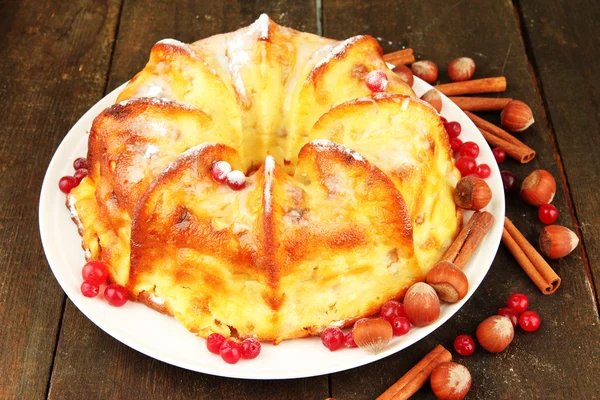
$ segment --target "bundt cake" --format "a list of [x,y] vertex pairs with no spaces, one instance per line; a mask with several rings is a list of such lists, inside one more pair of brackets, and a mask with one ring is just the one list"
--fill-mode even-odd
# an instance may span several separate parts
[[[279,26],[262,14],[254,24],[234,32],[213,36],[188,45],[167,38],[153,46],[148,64],[125,86],[116,103],[97,116],[90,131],[88,149],[89,175],[67,196],[67,204],[82,236],[87,259],[103,260],[109,267],[110,280],[128,287],[131,297],[180,320],[189,330],[205,338],[213,332],[274,342],[318,333],[328,326],[348,326],[356,319],[376,313],[385,301],[398,299],[438,261],[459,230],[463,216],[453,202],[452,191],[460,176],[453,164],[448,139],[437,111],[414,96],[412,89],[386,67],[378,42],[369,36],[357,36],[341,42]],[[224,161],[247,176],[244,186],[235,190],[213,178],[212,172],[217,161]],[[388,82],[384,92],[374,94],[365,83],[366,75],[375,70],[383,71]]]

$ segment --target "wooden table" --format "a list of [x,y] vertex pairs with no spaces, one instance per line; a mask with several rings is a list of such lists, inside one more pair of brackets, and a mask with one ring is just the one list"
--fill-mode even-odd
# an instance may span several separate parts
[[[0,338],[0,398],[30,399],[134,399],[234,398],[371,399],[380,394],[439,342],[450,348],[456,334],[473,333],[479,322],[499,309],[513,291],[526,293],[544,321],[540,330],[532,335],[519,331],[511,347],[497,356],[479,350],[469,358],[454,357],[470,368],[474,382],[468,398],[503,399],[530,398],[557,399],[588,399],[600,396],[600,339],[598,309],[600,282],[600,236],[594,232],[600,225],[599,183],[600,175],[600,86],[597,72],[600,50],[597,42],[600,17],[600,5],[593,0],[404,1],[244,1],[222,0],[217,2],[137,0],[17,0],[0,2],[0,107],[4,116],[0,129]],[[250,381],[221,378],[187,371],[156,361],[133,350],[104,333],[79,312],[65,296],[48,267],[39,239],[37,209],[41,182],[51,156],[71,126],[92,105],[143,67],[153,42],[169,36],[187,42],[250,24],[263,10],[282,25],[339,39],[365,33],[376,37],[386,51],[412,46],[419,58],[432,59],[442,67],[453,58],[465,55],[477,60],[476,77],[506,75],[509,85],[506,95],[526,101],[532,108],[537,122],[520,137],[538,152],[534,161],[524,166],[509,160],[502,166],[522,179],[537,167],[550,170],[560,185],[554,203],[560,211],[559,223],[571,228],[581,237],[582,245],[568,257],[552,263],[564,281],[555,295],[542,296],[501,244],[495,261],[483,284],[460,312],[427,338],[401,352],[373,364],[328,376],[284,381]],[[535,241],[541,227],[534,208],[525,205],[516,193],[507,195],[507,214],[530,240]],[[417,398],[434,398],[428,386],[416,394]],[[498,123],[498,115],[488,115],[490,120]]]

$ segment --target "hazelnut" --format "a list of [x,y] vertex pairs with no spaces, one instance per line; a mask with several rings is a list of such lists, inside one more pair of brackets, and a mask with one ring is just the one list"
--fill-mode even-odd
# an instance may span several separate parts
[[422,79],[426,82],[433,85],[436,81],[438,76],[438,68],[436,64],[431,61],[427,60],[421,60],[423,61],[418,61],[412,64],[411,69],[413,74]]
[[427,102],[435,108],[438,113],[440,113],[442,108],[442,99],[440,93],[437,89],[433,88],[428,91],[422,96],[421,95],[421,99]]
[[579,244],[579,238],[574,232],[567,228],[559,225],[549,225],[544,227],[540,235],[539,244],[541,252],[547,257],[551,259],[559,259],[571,253]]
[[413,73],[411,69],[404,65],[399,65],[395,67],[391,70],[394,72],[403,80],[410,86],[412,87],[414,82],[414,77]]
[[406,293],[403,304],[405,312],[407,318],[414,326],[421,327],[428,325],[435,321],[439,317],[440,311],[440,306],[439,299],[434,289],[426,283],[418,282],[411,286]]
[[518,100],[511,100],[504,108],[501,113],[501,123],[502,127],[511,132],[522,132],[535,122],[534,120],[532,112],[529,106],[523,102]]
[[473,176],[465,176],[458,181],[454,193],[454,201],[461,208],[473,210],[479,210],[485,207],[490,201],[492,197],[492,193],[490,188],[486,182],[481,178]]
[[495,315],[486,319],[480,323],[476,331],[476,336],[480,345],[489,352],[496,353],[504,351],[512,341],[514,336],[514,328],[511,321],[507,317]]
[[393,330],[391,324],[386,320],[380,318],[376,319],[364,319],[357,321],[354,326],[352,332],[353,339],[357,346],[364,349],[373,354],[376,354],[380,352],[387,346],[393,335]]
[[450,62],[447,67],[448,75],[450,79],[454,82],[465,81],[470,79],[473,77],[475,70],[475,64],[474,60],[468,57],[460,57]]
[[471,375],[468,369],[464,366],[460,364],[452,362],[443,362],[436,367],[432,372],[430,376],[430,382],[432,390],[437,398],[441,400],[462,400],[466,395],[470,389],[472,381]]
[[544,170],[536,170],[529,174],[522,183],[520,193],[522,199],[529,204],[538,207],[544,204],[548,204],[553,200],[556,190],[556,183],[552,175],[548,172]]
[[426,277],[426,282],[434,289],[441,300],[450,303],[454,303],[459,301],[465,297],[468,291],[468,279],[462,270],[452,263],[448,261],[442,261],[433,267],[428,273]]

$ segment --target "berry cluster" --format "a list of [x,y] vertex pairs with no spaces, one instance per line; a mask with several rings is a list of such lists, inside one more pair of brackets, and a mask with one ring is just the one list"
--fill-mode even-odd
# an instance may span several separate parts
[[478,165],[476,160],[480,152],[479,146],[474,142],[471,141],[463,142],[459,137],[463,129],[458,121],[449,121],[445,118],[441,117],[445,129],[450,139],[450,145],[453,151],[459,155],[459,157],[456,161],[455,165],[463,177],[471,175],[485,179],[490,176],[491,172],[490,166],[484,163]]
[[75,171],[73,176],[64,176],[60,178],[59,183],[59,188],[63,193],[68,194],[73,188],[77,187],[82,180],[88,175],[88,167],[86,158],[76,158],[73,163],[73,167]]
[[227,339],[222,335],[218,333],[212,333],[207,337],[206,344],[207,348],[211,353],[219,355],[226,362],[230,364],[236,364],[241,358],[246,359],[254,359],[261,353],[261,344],[257,339],[253,338],[244,339],[241,343],[232,339]]
[[228,162],[224,161],[218,161],[212,164],[211,175],[214,180],[219,183],[226,183],[231,189],[236,191],[240,190],[244,188],[246,184],[246,177],[242,171],[236,170],[232,170],[231,166]]
[[[90,298],[96,297],[100,291],[100,286],[107,284],[109,275],[107,266],[101,261],[94,260],[86,263],[82,269],[82,274],[83,282],[80,288],[83,295]],[[128,300],[128,291],[124,286],[113,283],[106,286],[104,290],[104,297],[110,305],[117,307],[123,306]]]

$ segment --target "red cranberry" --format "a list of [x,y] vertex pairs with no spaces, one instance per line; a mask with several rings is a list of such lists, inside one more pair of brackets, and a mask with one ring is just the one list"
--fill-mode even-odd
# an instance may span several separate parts
[[458,152],[463,143],[461,139],[455,137],[450,139],[450,145],[453,152]]
[[240,171],[239,170],[235,170],[227,174],[227,183],[229,187],[233,190],[237,191],[242,189],[245,187],[246,183],[246,178],[244,174]]
[[78,185],[78,181],[72,176],[63,176],[59,181],[59,188],[62,192],[66,194],[70,193],[70,191]]
[[73,176],[76,180],[78,185],[88,174],[88,170],[84,168],[76,170]]
[[471,174],[477,174],[477,164],[475,159],[471,157],[467,156],[461,156],[456,162],[456,167],[460,172],[463,177],[467,176]]
[[491,174],[491,169],[487,164],[483,163],[481,164],[479,164],[477,168],[477,175],[483,179],[488,178]]
[[517,313],[520,314],[527,310],[529,305],[529,301],[526,295],[519,293],[510,295],[507,302],[508,307],[513,310]]
[[86,297],[92,298],[97,296],[99,292],[99,284],[93,281],[84,280],[82,284],[81,285],[81,293]]
[[106,283],[109,274],[107,266],[101,261],[94,260],[86,263],[82,269],[82,275],[83,279],[87,281],[91,281],[97,283],[98,285]]
[[330,351],[334,351],[338,349],[343,345],[345,338],[343,332],[338,328],[331,327],[326,329],[321,333],[321,338],[323,345],[329,349]]
[[211,353],[216,354],[220,354],[220,348],[221,346],[225,341],[226,340],[224,336],[218,333],[212,333],[207,337],[206,344],[207,348]]
[[462,356],[469,356],[473,353],[475,349],[475,345],[474,340],[471,336],[465,334],[461,334],[455,338],[454,343],[454,348],[457,353]]
[[505,161],[506,157],[506,151],[503,149],[498,147],[491,150],[497,163],[500,164]]
[[543,204],[538,210],[538,216],[541,222],[545,224],[553,224],[557,220],[558,216],[558,210],[554,205],[550,204]]
[[445,117],[441,116],[440,115],[441,120],[444,125],[448,123],[447,119]]
[[474,142],[468,141],[470,142],[464,142],[459,151],[461,156],[469,156],[476,159],[479,154],[480,150],[478,145]]
[[531,332],[535,331],[540,327],[541,323],[541,319],[539,315],[534,311],[525,311],[520,315],[519,320],[519,324],[521,328],[527,332]]
[[404,335],[410,331],[411,327],[409,320],[405,317],[401,316],[394,318],[391,322],[392,327],[394,336],[400,336]]
[[87,159],[83,157],[81,157],[74,160],[73,165],[74,170],[85,169],[87,169],[88,168]]
[[503,316],[509,319],[513,325],[515,328],[518,324],[518,320],[519,316],[517,312],[512,309],[507,307],[502,307],[504,308],[500,308],[497,314],[501,316]]
[[231,165],[225,161],[217,161],[212,165],[211,174],[212,178],[217,182],[221,183],[225,183],[227,179],[227,175],[232,171]]
[[386,89],[388,84],[388,80],[387,76],[384,71],[380,70],[375,70],[368,73],[365,79],[366,84],[369,90],[373,92],[384,92]]
[[261,350],[261,344],[257,339],[253,338],[248,338],[242,341],[241,348],[241,354],[242,358],[247,359],[254,359],[260,354]]
[[512,172],[504,170],[505,171],[501,171],[501,177],[503,182],[504,190],[508,192],[515,190],[517,186],[517,181],[516,177]]
[[358,347],[353,338],[353,334],[351,330],[349,333],[345,335],[344,339],[344,343],[345,347],[350,348],[354,348]]
[[241,357],[241,348],[240,344],[232,340],[227,340],[222,343],[219,352],[222,359],[226,362],[230,364],[234,364],[238,362]]
[[451,121],[444,124],[444,126],[450,138],[458,137],[461,133],[462,128],[461,127],[460,123],[456,121]]
[[104,292],[104,296],[110,305],[117,307],[121,307],[127,302],[128,298],[128,293],[127,289],[123,286],[118,284],[110,284],[105,288]]
[[391,323],[394,318],[401,316],[405,317],[404,307],[400,302],[396,301],[388,301],[382,306],[380,311],[381,317]]

